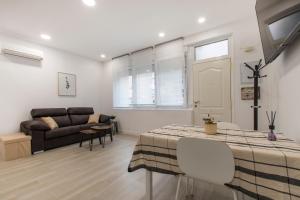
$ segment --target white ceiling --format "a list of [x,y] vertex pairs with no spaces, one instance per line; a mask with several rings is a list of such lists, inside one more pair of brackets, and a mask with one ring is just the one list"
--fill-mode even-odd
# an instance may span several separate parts
[[[81,0],[0,0],[0,31],[18,36],[28,40],[65,50],[84,56],[95,59],[100,60],[100,54],[105,53],[109,58],[164,41],[199,32],[244,18],[253,14],[255,0],[97,0],[96,7],[88,7],[83,4]],[[40,37],[40,33],[47,33],[53,37],[50,41],[43,41]],[[202,16],[206,17],[207,21],[201,25],[197,23],[197,19]],[[158,32],[162,31],[166,33],[166,37],[162,39],[158,37]]]

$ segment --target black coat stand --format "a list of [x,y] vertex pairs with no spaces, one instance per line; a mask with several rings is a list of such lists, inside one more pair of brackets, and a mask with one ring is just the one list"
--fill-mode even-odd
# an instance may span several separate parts
[[253,73],[253,76],[248,76],[249,79],[254,79],[254,105],[250,107],[253,108],[254,116],[254,130],[258,130],[258,109],[262,107],[258,105],[259,89],[258,82],[260,78],[263,78],[268,76],[266,75],[261,76],[260,74],[261,70],[267,65],[262,66],[262,60],[260,60],[258,64],[253,67],[252,68],[249,64],[245,63],[245,67],[249,68]]

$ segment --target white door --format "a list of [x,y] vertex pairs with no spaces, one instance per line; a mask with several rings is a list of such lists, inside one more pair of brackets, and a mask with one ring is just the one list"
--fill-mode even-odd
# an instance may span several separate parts
[[206,118],[209,113],[216,121],[224,121],[231,122],[231,74],[231,62],[229,58],[225,58],[227,59],[223,59],[199,63],[195,63],[193,66],[193,79],[194,113],[194,123],[197,125],[201,125],[205,116]]

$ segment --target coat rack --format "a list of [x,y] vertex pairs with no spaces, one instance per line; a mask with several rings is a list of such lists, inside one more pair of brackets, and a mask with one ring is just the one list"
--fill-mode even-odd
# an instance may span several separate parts
[[267,65],[262,66],[262,59],[261,59],[258,64],[254,66],[254,68],[249,65],[250,64],[244,63],[245,67],[249,68],[253,73],[253,76],[248,76],[248,79],[254,79],[254,102],[253,106],[250,107],[253,108],[254,116],[254,130],[258,130],[258,109],[262,107],[258,105],[258,97],[259,91],[258,82],[260,78],[263,78],[268,76],[266,75],[261,76],[260,74],[261,70]]

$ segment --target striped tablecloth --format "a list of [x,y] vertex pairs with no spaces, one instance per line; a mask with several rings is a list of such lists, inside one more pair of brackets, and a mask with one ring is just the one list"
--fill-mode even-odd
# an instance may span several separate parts
[[226,143],[232,150],[235,160],[235,175],[233,180],[226,185],[254,198],[264,200],[272,199],[281,200],[293,200],[300,199],[300,145],[282,135],[277,135],[278,140],[274,142],[267,140],[267,134],[265,133],[241,130],[231,130],[219,129],[217,135],[205,135],[202,128],[194,126],[189,126],[172,125],[144,133],[140,135],[128,168],[129,173],[142,168],[155,172],[176,175],[182,173],[179,168],[177,162],[176,153],[177,141],[182,137],[192,137],[226,142]]

